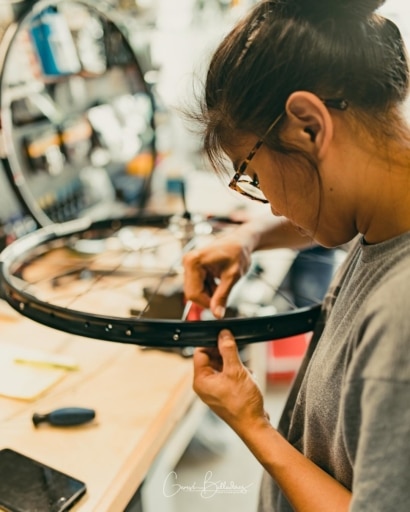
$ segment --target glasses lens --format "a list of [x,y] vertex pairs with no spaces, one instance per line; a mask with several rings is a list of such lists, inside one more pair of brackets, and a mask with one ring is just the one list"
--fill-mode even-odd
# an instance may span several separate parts
[[248,176],[244,175],[237,181],[236,186],[239,191],[248,196],[262,202],[268,202],[266,198],[263,193],[253,179]]

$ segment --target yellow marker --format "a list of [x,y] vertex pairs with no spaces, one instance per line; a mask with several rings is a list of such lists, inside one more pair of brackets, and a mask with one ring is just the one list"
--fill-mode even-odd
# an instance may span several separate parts
[[76,363],[72,361],[67,358],[44,358],[22,357],[14,357],[14,362],[20,364],[24,364],[32,366],[48,368],[57,369],[62,369],[70,371],[74,371],[79,369],[79,367]]

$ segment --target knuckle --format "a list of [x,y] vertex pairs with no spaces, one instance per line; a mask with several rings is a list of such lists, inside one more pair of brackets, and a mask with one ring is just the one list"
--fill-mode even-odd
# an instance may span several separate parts
[[184,266],[190,266],[194,260],[195,258],[195,256],[190,252],[183,254],[182,261]]

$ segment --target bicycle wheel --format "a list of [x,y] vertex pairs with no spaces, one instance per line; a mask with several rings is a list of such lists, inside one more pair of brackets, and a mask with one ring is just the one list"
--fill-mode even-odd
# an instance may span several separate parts
[[143,208],[149,196],[156,155],[155,143],[154,98],[144,78],[143,70],[127,35],[124,18],[108,3],[89,0],[39,0],[27,4],[25,11],[7,27],[0,43],[0,158],[14,192],[26,214],[30,215],[38,227],[86,216],[101,218],[111,210],[111,215],[125,215]]
[[92,222],[85,219],[44,227],[14,242],[1,253],[0,276],[4,298],[15,309],[25,316],[50,327],[77,335],[104,340],[146,346],[172,348],[203,346],[215,346],[219,330],[226,328],[231,330],[239,345],[283,338],[312,330],[322,307],[316,302],[307,307],[272,314],[272,309],[255,303],[250,317],[246,317],[238,304],[233,304],[229,317],[221,320],[209,319],[206,313],[193,321],[184,312],[182,255],[189,249],[208,243],[214,237],[225,233],[232,225],[202,218],[190,220],[176,215],[145,215]]
[[[320,311],[317,300],[307,307],[272,315],[272,308],[237,293],[230,307],[230,317],[223,320],[210,319],[204,311],[192,322],[194,307],[185,321],[186,306],[182,292],[183,274],[181,260],[183,253],[198,244],[203,244],[233,226],[195,217],[167,215],[147,215],[142,211],[148,196],[155,160],[154,102],[135,54],[112,10],[90,0],[39,0],[24,13],[19,21],[9,26],[0,45],[0,96],[2,135],[0,154],[12,185],[21,203],[40,228],[13,242],[1,255],[0,274],[4,296],[11,306],[33,320],[63,331],[97,339],[148,346],[171,348],[215,345],[218,332],[223,328],[230,328],[240,344],[276,339],[311,330]],[[64,69],[65,59],[60,62],[62,68],[44,68],[39,76],[28,66],[29,76],[16,73],[15,61],[26,47],[33,51],[34,29],[51,30],[57,17],[69,31],[66,41],[73,47],[74,58],[70,70]],[[100,57],[90,59],[84,48],[92,49]],[[113,219],[97,220],[108,215]],[[128,151],[121,143],[126,139]],[[269,295],[276,294],[274,285]],[[250,283],[244,280],[245,289]]]

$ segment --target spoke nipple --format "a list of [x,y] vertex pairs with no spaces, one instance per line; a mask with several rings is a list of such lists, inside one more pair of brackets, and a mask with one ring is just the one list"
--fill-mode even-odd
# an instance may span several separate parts
[[179,341],[180,337],[181,330],[180,332],[179,328],[178,330],[176,330],[172,338],[174,342],[175,341]]
[[105,329],[107,332],[111,331],[113,326],[111,325],[113,324],[108,324]]
[[25,309],[25,304],[22,302],[19,303],[19,308],[21,311]]
[[125,332],[125,333],[127,336],[131,336],[132,335],[132,331],[131,329],[127,329]]

